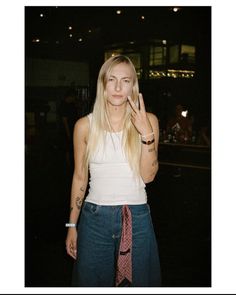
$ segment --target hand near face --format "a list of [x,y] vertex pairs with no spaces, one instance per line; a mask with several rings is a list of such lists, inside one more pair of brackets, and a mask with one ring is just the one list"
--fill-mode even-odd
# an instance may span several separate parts
[[137,107],[133,101],[130,96],[128,96],[128,100],[130,104],[131,108],[131,120],[133,124],[137,130],[141,135],[144,135],[149,133],[152,132],[152,127],[149,120],[147,115],[143,98],[142,94],[140,92],[139,97],[139,101],[140,109]]

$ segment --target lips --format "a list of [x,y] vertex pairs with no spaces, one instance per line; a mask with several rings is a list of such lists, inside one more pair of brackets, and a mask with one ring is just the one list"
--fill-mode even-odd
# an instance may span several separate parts
[[112,95],[112,97],[116,99],[120,99],[124,97],[121,95]]

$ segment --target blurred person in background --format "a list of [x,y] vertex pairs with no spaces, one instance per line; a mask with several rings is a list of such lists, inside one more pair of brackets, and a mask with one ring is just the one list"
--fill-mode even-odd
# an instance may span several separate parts
[[185,143],[191,140],[192,134],[192,122],[191,118],[188,117],[188,113],[181,104],[177,104],[175,107],[175,112],[174,114],[167,122],[166,130],[167,134],[171,134],[172,136],[176,141],[177,142],[181,143]]

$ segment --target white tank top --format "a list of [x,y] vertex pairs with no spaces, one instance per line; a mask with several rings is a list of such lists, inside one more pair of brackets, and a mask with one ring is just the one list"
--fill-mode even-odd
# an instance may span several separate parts
[[[122,145],[122,131],[112,133],[104,131],[105,133],[105,144],[104,148],[98,148],[90,160],[89,165],[90,176],[89,185],[89,192],[85,200],[85,201],[97,204],[98,205],[137,205],[147,203],[147,197],[144,183],[141,177],[136,177],[131,169],[127,159],[126,159]],[[92,114],[87,115],[91,123]]]

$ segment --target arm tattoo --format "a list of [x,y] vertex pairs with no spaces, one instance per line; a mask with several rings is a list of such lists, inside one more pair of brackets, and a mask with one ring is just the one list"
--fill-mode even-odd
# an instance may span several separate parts
[[83,201],[84,200],[79,197],[77,197],[76,200],[76,206],[78,210],[80,210],[83,202]]
[[148,149],[148,152],[152,152],[155,151],[155,148],[150,148],[152,149]]
[[82,188],[81,186],[80,191],[84,192],[85,190],[83,186]]

